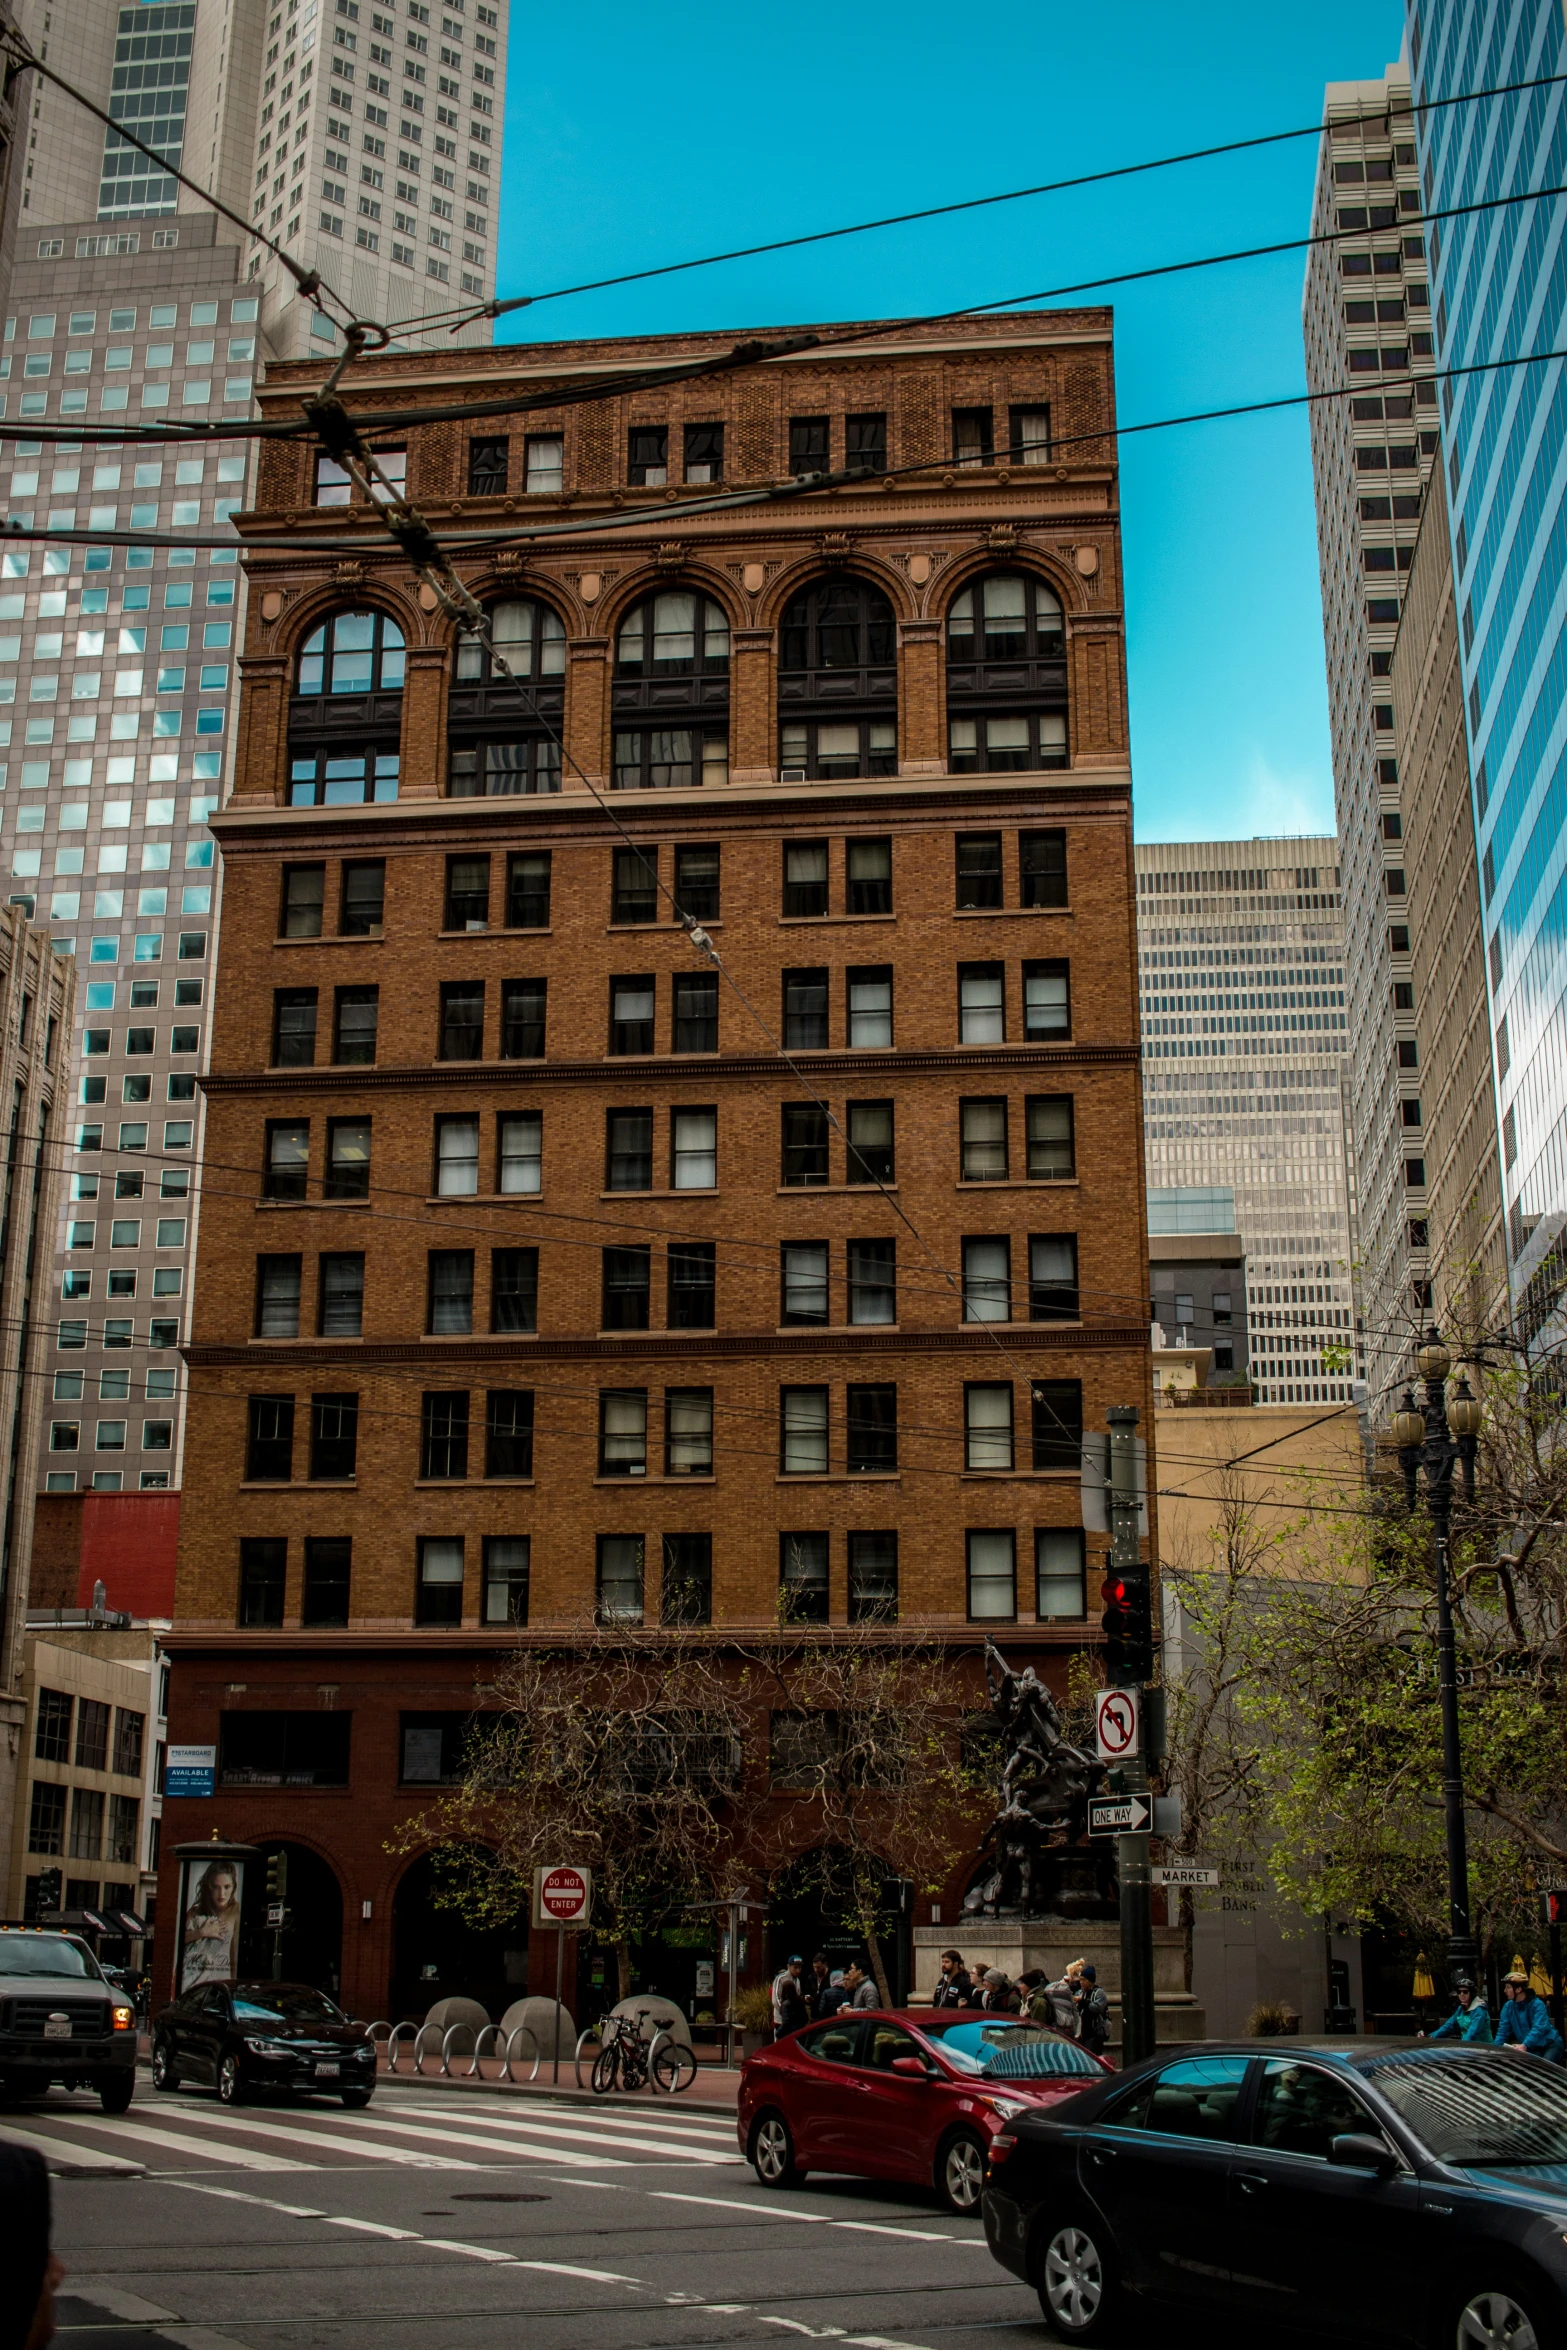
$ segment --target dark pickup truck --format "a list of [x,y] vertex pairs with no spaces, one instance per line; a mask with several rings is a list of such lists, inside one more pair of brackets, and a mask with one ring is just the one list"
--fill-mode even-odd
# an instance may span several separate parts
[[0,2099],[13,2100],[42,2095],[55,2080],[70,2088],[95,2088],[107,2113],[124,2113],[133,2099],[138,2038],[134,2006],[104,1976],[90,1950],[72,1935],[28,1928],[0,1927]]

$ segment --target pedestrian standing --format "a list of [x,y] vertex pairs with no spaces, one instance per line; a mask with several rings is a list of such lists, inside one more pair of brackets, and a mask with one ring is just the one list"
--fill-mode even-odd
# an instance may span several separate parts
[[1526,1973],[1512,1971],[1503,1978],[1504,2001],[1495,2034],[1495,2045],[1510,2046],[1558,2064],[1564,2060],[1564,2044],[1544,2000],[1532,1991]]
[[1457,1977],[1454,1983],[1457,2005],[1451,2014],[1429,2034],[1432,2039],[1452,2039],[1490,2044],[1492,2040],[1491,2018],[1485,2001],[1479,1997],[1476,1984],[1469,1977]]
[[993,1968],[986,1971],[984,1979],[984,2006],[987,2013],[1020,2014],[1022,2001],[1016,1987],[1002,1970]]
[[880,2003],[876,1982],[865,1973],[855,1960],[844,1970],[844,1987],[849,1994],[849,2006],[856,2010],[872,2010],[879,2007]]
[[939,2008],[961,2008],[967,2005],[972,1987],[971,1977],[963,1962],[961,1954],[955,1949],[948,1949],[941,1954],[939,1979],[932,1996],[932,2006]]
[[1077,2035],[1080,2042],[1096,2054],[1102,2053],[1109,2039],[1108,1997],[1097,1985],[1097,1970],[1091,1962],[1084,1962],[1079,1969],[1078,1979],[1081,1989],[1077,2020]]
[[835,2011],[830,2008],[824,2008],[822,2002],[828,1990],[831,1970],[826,1954],[820,1951],[813,1957],[811,1981],[805,1986],[808,2004],[811,2014],[817,2018]]
[[54,2293],[65,2271],[50,2249],[50,2186],[44,2160],[36,2150],[14,2143],[0,2144],[0,2274],[12,2278],[9,2286],[0,2285],[0,2350],[44,2350],[55,2337]]
[[810,2013],[801,1979],[804,1959],[795,1954],[773,1980],[772,1999],[775,2036],[781,2037],[793,2032],[810,2020]]

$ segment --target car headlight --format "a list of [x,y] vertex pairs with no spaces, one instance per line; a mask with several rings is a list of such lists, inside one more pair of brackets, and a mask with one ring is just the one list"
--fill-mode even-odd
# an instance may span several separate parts
[[272,2060],[287,2060],[294,2052],[286,2045],[263,2038],[245,2037],[244,2046],[252,2054]]
[[1008,2122],[1030,2110],[1026,2102],[992,2095],[988,2100],[990,2107],[1003,2122]]
[[117,2005],[113,2006],[112,2015],[113,2029],[118,2030],[129,2030],[135,2026],[135,2010],[131,2005]]

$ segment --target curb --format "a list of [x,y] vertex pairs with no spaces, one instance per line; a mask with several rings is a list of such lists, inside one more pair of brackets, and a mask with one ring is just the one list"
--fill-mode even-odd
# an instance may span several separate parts
[[588,2110],[614,2110],[653,2115],[692,2112],[734,2120],[738,2104],[712,2099],[701,2099],[688,2092],[671,2098],[619,2094],[601,2095],[572,2086],[550,2087],[484,2080],[456,2080],[446,2077],[381,2072],[377,2076],[377,2094],[389,2088],[415,2088],[457,2094],[477,2092],[510,2096],[547,2104],[564,2104]]

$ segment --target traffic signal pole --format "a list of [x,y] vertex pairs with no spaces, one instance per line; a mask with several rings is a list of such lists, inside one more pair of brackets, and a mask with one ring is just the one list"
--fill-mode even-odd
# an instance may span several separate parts
[[[1111,1540],[1106,1614],[1113,1619],[1106,1657],[1111,1681],[1143,1690],[1152,1675],[1151,1570],[1142,1566],[1135,1433],[1140,1414],[1134,1406],[1117,1406],[1109,1409],[1110,1447],[1109,1505]],[[1120,1913],[1122,2061],[1127,2066],[1153,2054],[1156,2046],[1149,1834],[1123,1833],[1117,1841]],[[1121,1791],[1131,1794],[1148,1792],[1146,1701],[1139,1755],[1118,1767]]]

